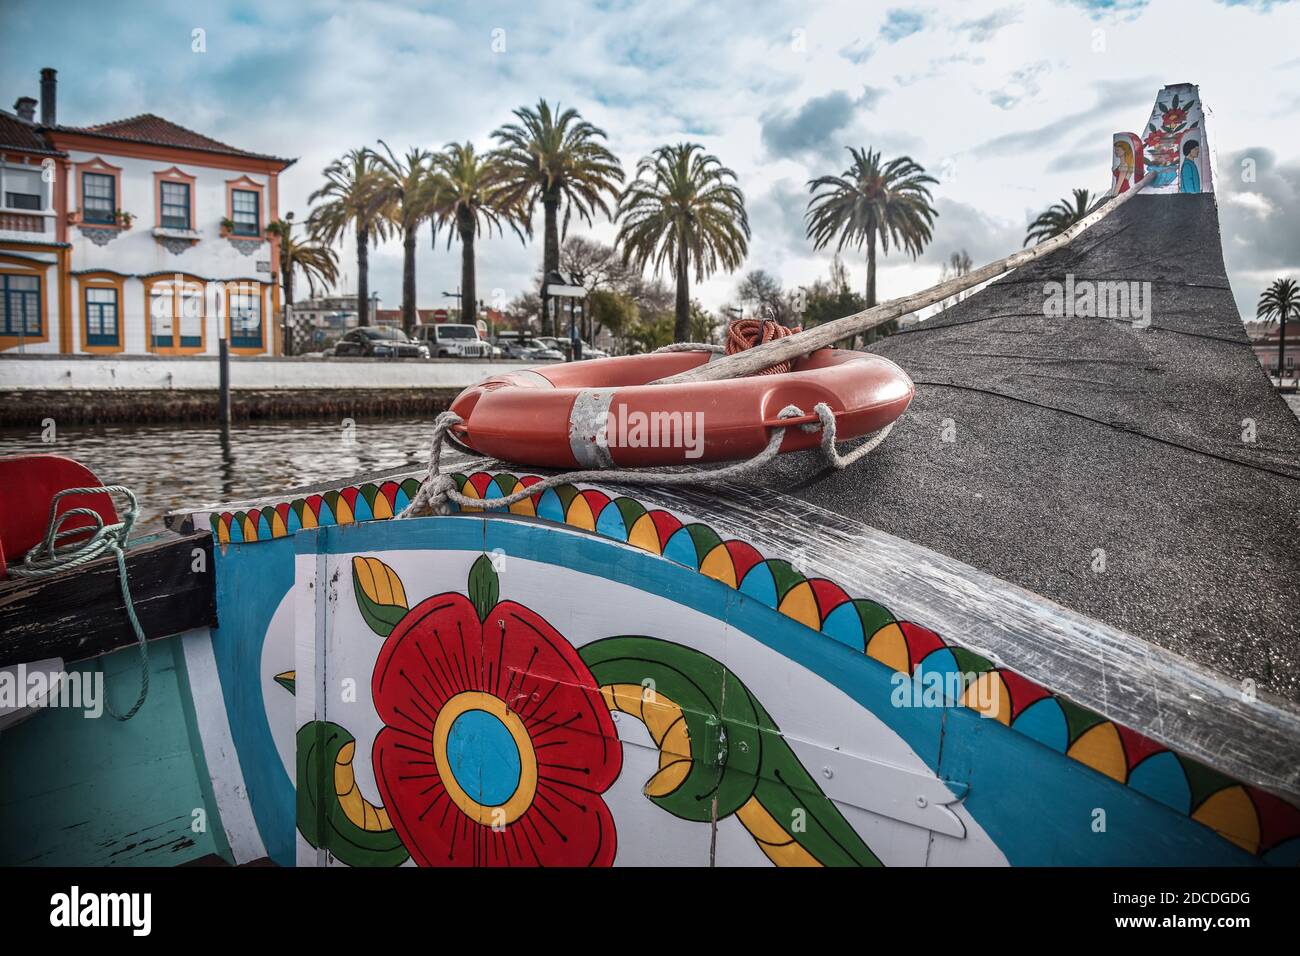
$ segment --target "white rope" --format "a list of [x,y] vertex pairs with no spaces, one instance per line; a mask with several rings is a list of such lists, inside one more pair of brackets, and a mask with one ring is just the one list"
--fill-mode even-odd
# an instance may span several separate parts
[[[45,538],[27,552],[21,565],[10,567],[9,572],[13,577],[41,579],[80,567],[109,553],[116,555],[120,590],[129,621],[136,636],[140,667],[140,689],[135,703],[124,713],[119,713],[105,700],[105,708],[112,718],[124,722],[130,720],[144,704],[149,693],[150,671],[146,637],[136,611],[129,585],[125,552],[130,533],[139,513],[138,501],[132,490],[122,485],[66,488],[52,497]],[[114,493],[124,495],[129,501],[120,522],[107,524],[96,510],[75,506],[59,514],[59,501],[66,496]],[[88,518],[94,526],[65,529],[63,524],[73,517]],[[60,543],[69,538],[83,538],[75,543]],[[102,660],[97,659],[97,665],[102,673]]]
[[[565,472],[550,476],[508,495],[490,499],[472,498],[460,492],[451,474],[441,474],[442,447],[451,428],[464,422],[455,412],[448,411],[439,415],[434,424],[428,473],[416,495],[396,518],[416,517],[427,513],[448,515],[451,501],[463,508],[493,509],[506,507],[560,485],[582,482],[675,485],[715,483],[736,478],[758,470],[778,454],[787,426],[776,426],[765,448],[752,458],[715,468],[682,470],[642,469],[596,469]],[[813,408],[820,422],[798,425],[805,432],[822,431],[821,452],[831,467],[840,470],[859,460],[882,442],[893,428],[893,421],[860,447],[842,456],[836,447],[836,424],[833,411],[823,402]],[[806,414],[796,406],[788,405],[777,416],[783,419],[802,417]]]

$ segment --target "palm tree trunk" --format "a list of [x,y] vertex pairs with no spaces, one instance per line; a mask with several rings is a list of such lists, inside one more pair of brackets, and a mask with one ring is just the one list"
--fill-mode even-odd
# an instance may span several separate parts
[[[549,274],[559,269],[560,249],[558,223],[558,212],[560,204],[560,197],[558,193],[543,195],[544,217],[544,242],[543,285],[544,289]],[[558,322],[555,312],[555,304],[543,295],[544,313],[542,325],[544,334],[551,335],[558,335]]]
[[869,309],[877,304],[876,297],[876,234],[872,230],[868,235],[867,270],[866,304]]
[[364,327],[370,325],[369,316],[368,259],[369,231],[367,226],[357,225],[357,261],[358,269],[357,292],[358,325]]
[[1278,387],[1281,388],[1285,369],[1284,361],[1285,355],[1285,336],[1287,313],[1289,310],[1288,303],[1284,302],[1283,307],[1280,312],[1280,327],[1278,359],[1278,366],[1279,378]]
[[477,318],[476,305],[477,301],[476,294],[475,253],[474,247],[475,237],[473,218],[461,217],[458,223],[458,229],[462,245],[461,310],[461,322],[473,324]]
[[409,228],[404,235],[404,242],[402,322],[404,331],[410,336],[417,322],[416,297],[416,228]]
[[283,264],[281,273],[284,297],[283,307],[286,308],[294,305],[294,290],[293,267],[291,262],[286,269]]
[[686,246],[682,245],[679,249],[676,271],[676,290],[674,342],[688,342],[690,332],[689,323],[690,313],[688,260]]

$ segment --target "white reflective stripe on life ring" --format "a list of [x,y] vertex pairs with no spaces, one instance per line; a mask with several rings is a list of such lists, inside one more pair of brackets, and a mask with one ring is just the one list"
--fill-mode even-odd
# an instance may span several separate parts
[[533,369],[522,369],[509,373],[513,376],[521,376],[536,382],[540,386],[546,388],[554,388],[554,384],[545,376]]
[[570,448],[577,464],[584,468],[610,468],[614,464],[608,445],[606,430],[609,410],[616,388],[600,388],[582,390],[575,400],[570,415],[568,432]]

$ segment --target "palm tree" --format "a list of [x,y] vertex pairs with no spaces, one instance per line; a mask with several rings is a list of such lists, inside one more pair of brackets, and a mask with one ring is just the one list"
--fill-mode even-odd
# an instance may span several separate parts
[[503,170],[500,158],[495,153],[477,154],[471,142],[449,144],[431,158],[431,169],[435,180],[433,206],[435,225],[448,227],[448,249],[454,237],[459,238],[462,246],[462,273],[461,286],[462,322],[474,322],[476,313],[475,239],[480,232],[496,230],[501,235],[504,222],[525,242],[519,210],[510,200],[502,182]]
[[937,180],[926,174],[924,168],[905,155],[881,165],[881,153],[849,147],[853,163],[839,176],[823,176],[808,182],[812,195],[805,215],[807,234],[817,249],[825,248],[838,236],[837,253],[850,246],[860,249],[865,241],[867,248],[866,306],[876,306],[876,247],[878,241],[883,252],[888,253],[891,242],[916,257],[930,240],[933,220],[938,215],[932,205],[928,184],[937,184]]
[[641,270],[650,262],[657,274],[666,263],[676,282],[674,341],[687,341],[690,321],[690,270],[693,265],[697,283],[720,267],[730,272],[739,267],[746,255],[750,231],[741,190],[734,183],[737,176],[714,156],[702,153],[703,147],[693,142],[661,147],[639,162],[635,178],[619,197],[617,213],[620,224],[616,240],[625,264],[632,262]]
[[284,293],[284,303],[286,307],[294,304],[294,271],[301,271],[308,282],[310,295],[315,296],[318,281],[323,288],[333,285],[338,280],[338,267],[337,256],[333,249],[316,239],[311,238],[297,239],[292,235],[292,212],[289,220],[275,220],[267,226],[267,233],[279,237],[280,271]]
[[[543,98],[534,109],[523,107],[512,111],[519,122],[503,126],[493,133],[505,168],[507,202],[523,210],[531,234],[531,213],[540,199],[544,210],[544,239],[543,278],[559,268],[561,234],[566,232],[573,212],[590,225],[595,210],[611,216],[604,197],[616,198],[625,175],[618,159],[599,141],[607,138],[605,132],[582,119],[575,109],[555,113]],[[549,334],[555,333],[548,306],[542,319]],[[567,201],[562,225],[558,217],[561,201]]]
[[1031,242],[1038,243],[1059,235],[1086,216],[1094,200],[1088,189],[1076,188],[1073,192],[1073,204],[1070,199],[1064,198],[1041,213],[1030,225],[1023,245],[1028,246]]
[[1288,319],[1300,319],[1300,288],[1295,280],[1288,278],[1281,278],[1274,280],[1261,296],[1257,308],[1256,318],[1268,324],[1280,320],[1278,355],[1278,373],[1280,386],[1284,370],[1286,324]]
[[387,237],[389,221],[385,213],[387,197],[382,188],[383,178],[376,155],[367,148],[351,150],[324,169],[325,185],[311,194],[308,202],[325,201],[313,211],[308,221],[313,235],[329,245],[339,242],[350,226],[355,228],[358,267],[357,290],[359,325],[369,325],[368,253],[370,243]]
[[435,205],[436,178],[428,167],[433,154],[427,150],[411,147],[400,161],[381,138],[385,155],[377,155],[378,167],[382,175],[381,191],[386,194],[385,212],[395,230],[401,232],[403,244],[402,325],[409,335],[417,324],[416,285],[416,240],[420,225],[433,217]]

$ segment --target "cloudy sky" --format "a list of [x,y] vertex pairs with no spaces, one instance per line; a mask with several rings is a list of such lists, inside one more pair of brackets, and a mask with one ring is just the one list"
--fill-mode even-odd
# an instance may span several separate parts
[[[826,273],[830,253],[814,253],[802,232],[809,177],[843,171],[849,145],[912,156],[939,178],[935,241],[918,261],[891,254],[879,277],[882,298],[907,293],[937,280],[941,261],[964,247],[977,265],[1018,248],[1031,215],[1075,187],[1106,188],[1112,131],[1140,130],[1161,84],[1197,82],[1210,112],[1207,131],[1216,157],[1225,253],[1239,305],[1251,313],[1261,287],[1278,274],[1300,274],[1300,48],[1300,4],[1274,0],[1048,0],[907,4],[640,0],[430,3],[321,0],[203,3],[4,0],[0,10],[0,99],[37,94],[39,67],[59,69],[59,119],[80,126],[150,111],[242,148],[299,158],[281,186],[281,208],[304,218],[322,166],[346,149],[384,139],[398,150],[469,139],[482,148],[515,108],[543,97],[575,108],[609,134],[609,145],[628,169],[655,145],[698,140],[738,173],[754,230],[748,263],[796,285]],[[478,282],[484,296],[512,297],[528,283],[542,255],[539,241],[523,246],[513,237],[481,244]],[[425,236],[419,248],[419,305],[437,306],[458,281],[458,252]],[[387,308],[400,304],[400,247],[392,242],[372,255],[372,283]],[[720,274],[697,290],[711,308],[727,301],[740,277]],[[847,258],[855,283],[864,282],[865,265],[856,253]],[[195,28],[206,31],[206,53],[191,51]],[[575,228],[609,241],[612,225]],[[349,283],[355,282],[354,252],[342,252]],[[1243,159],[1255,170],[1254,182],[1243,181]]]

